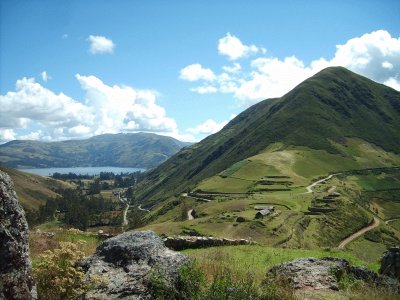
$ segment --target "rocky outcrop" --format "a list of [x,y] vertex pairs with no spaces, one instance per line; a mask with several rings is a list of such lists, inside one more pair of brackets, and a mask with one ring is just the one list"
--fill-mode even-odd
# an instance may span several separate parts
[[254,244],[255,243],[245,239],[237,239],[239,240],[232,239],[211,237],[197,236],[181,236],[179,237],[168,237],[164,239],[164,244],[169,248],[175,250],[182,250],[192,248],[202,248],[220,246],[245,245]]
[[29,258],[29,236],[28,225],[25,218],[25,214],[18,201],[12,181],[8,175],[0,171],[0,299],[36,299],[36,292],[32,275],[32,271],[31,262]]
[[384,253],[382,258],[381,260],[381,264],[380,273],[400,280],[400,247],[391,247]]
[[339,283],[342,277],[346,275],[356,280],[360,280],[377,287],[386,288],[398,293],[400,290],[399,282],[386,276],[381,276],[374,272],[360,266],[351,266],[347,260],[343,259],[328,257],[320,259],[308,258],[297,259],[274,267],[269,270],[267,274],[268,278],[284,278],[296,290],[339,290]]
[[149,231],[129,232],[114,237],[104,241],[97,249],[95,254],[83,262],[82,266],[86,274],[86,279],[92,283],[95,282],[95,287],[86,295],[86,299],[152,299],[151,292],[151,277],[154,272],[162,272],[166,282],[169,282],[173,289],[178,275],[178,268],[188,261],[187,257],[165,247],[162,240],[154,232]]

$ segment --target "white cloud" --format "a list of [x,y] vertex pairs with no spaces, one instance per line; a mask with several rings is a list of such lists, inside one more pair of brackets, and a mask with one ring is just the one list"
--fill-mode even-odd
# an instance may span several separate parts
[[257,46],[253,45],[248,46],[242,43],[240,39],[228,33],[223,38],[219,39],[218,46],[218,50],[221,55],[227,55],[230,60],[234,60],[253,54],[257,53],[260,51],[264,52],[267,51],[263,48],[261,51]]
[[43,87],[32,78],[24,78],[16,81],[16,92],[9,92],[5,95],[0,95],[0,127],[17,128],[23,128],[32,122],[37,122],[44,126],[57,127],[71,127],[83,123],[91,122],[93,118],[89,108],[67,96],[62,93],[56,94],[49,90]]
[[199,80],[212,81],[215,79],[215,75],[212,70],[207,68],[203,68],[200,64],[192,64],[180,70],[180,78],[187,81],[197,81]]
[[[223,66],[224,73],[216,74],[211,70],[215,76],[214,80],[209,84],[191,88],[192,91],[199,93],[216,93],[214,92],[233,94],[241,106],[246,107],[264,99],[283,96],[301,82],[325,68],[331,66],[342,66],[378,82],[383,83],[400,91],[400,38],[392,37],[387,31],[379,30],[349,40],[341,45],[337,45],[335,54],[331,59],[321,58],[312,61],[307,65],[297,57],[292,56],[281,59],[275,57],[261,56],[249,62],[250,70],[244,71],[241,66],[235,64],[231,67]],[[248,46],[243,45],[238,38],[229,34],[220,40],[220,44],[224,47],[218,52],[228,55],[232,60],[243,56]],[[228,47],[228,45],[236,45],[237,47]],[[257,52],[263,53],[262,49]]]
[[191,90],[200,94],[214,93],[218,92],[218,89],[216,87],[210,86],[199,86],[201,87],[197,87],[192,89]]
[[221,130],[228,122],[229,121],[224,121],[220,123],[218,123],[210,118],[203,123],[193,128],[188,128],[187,131],[193,134],[202,134],[207,135],[215,133]]
[[61,93],[57,94],[43,87],[32,78],[24,78],[16,82],[16,91],[11,91],[4,95],[0,95],[0,141],[5,141],[16,138],[35,139],[50,141],[74,138],[83,138],[105,133],[132,132],[152,132],[184,139],[190,141],[195,139],[190,134],[180,135],[175,120],[167,116],[164,108],[157,104],[158,93],[151,90],[143,90],[121,85],[107,85],[95,76],[84,76],[77,73],[76,78],[85,93],[84,104]]
[[388,61],[384,61],[383,63],[382,61],[382,67],[388,69],[392,69],[393,68],[393,64],[389,63]]
[[40,74],[43,81],[46,82],[51,79],[53,78],[49,75],[48,75],[46,71],[42,71],[44,72],[40,72],[42,73]]
[[225,72],[230,73],[237,74],[241,69],[241,65],[239,63],[235,63],[231,66],[224,66],[222,67]]
[[90,43],[90,47],[89,52],[93,54],[112,53],[115,47],[115,45],[112,40],[107,38],[103,36],[99,36],[89,35],[88,39]]
[[384,84],[398,91],[400,91],[400,80],[396,80],[395,78],[389,78],[388,80],[384,82]]
[[16,136],[15,132],[11,129],[4,129],[0,128],[0,142],[2,143],[7,142],[13,140],[15,140]]

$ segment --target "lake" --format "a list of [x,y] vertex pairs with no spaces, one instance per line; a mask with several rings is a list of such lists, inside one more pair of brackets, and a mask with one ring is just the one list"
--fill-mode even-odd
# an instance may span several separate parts
[[37,175],[44,176],[49,176],[55,173],[66,174],[70,173],[74,173],[78,175],[98,175],[102,172],[112,172],[115,174],[126,173],[130,173],[140,171],[145,171],[146,169],[137,168],[123,167],[73,167],[69,168],[46,168],[24,169],[20,169],[18,170]]

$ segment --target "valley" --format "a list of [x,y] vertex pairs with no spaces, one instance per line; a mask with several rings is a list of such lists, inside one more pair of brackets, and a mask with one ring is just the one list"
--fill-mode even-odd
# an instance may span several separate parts
[[[249,270],[248,264],[261,259],[269,266],[305,255],[340,257],[378,271],[381,255],[386,249],[400,244],[400,135],[400,93],[342,68],[325,69],[299,85],[283,97],[263,101],[245,110],[218,132],[193,145],[181,145],[168,157],[151,163],[152,168],[144,172],[122,173],[103,172],[94,176],[75,174],[55,174],[51,177],[42,177],[4,168],[14,180],[34,236],[42,240],[46,249],[52,247],[50,239],[40,234],[53,234],[60,244],[75,235],[91,242],[89,253],[104,238],[131,231],[152,230],[164,239],[185,236],[201,241],[197,245],[201,249],[184,249],[183,252],[199,261],[205,274],[212,273],[210,257],[222,266],[231,260],[237,261],[237,265],[229,267],[240,273]],[[121,156],[116,147],[103,152],[100,148],[95,151],[99,162],[105,157],[119,160]],[[215,239],[222,249],[202,247],[201,240]],[[255,268],[257,284],[261,284],[266,270],[264,266]],[[31,241],[35,251],[34,260],[39,256],[41,244]],[[146,139],[158,139],[152,135],[140,135]],[[24,144],[28,142],[11,142],[11,146]],[[20,159],[18,150],[13,164]],[[240,241],[240,246],[226,246]],[[127,165],[140,166],[132,161]],[[123,157],[131,157],[124,152]],[[133,147],[140,154],[147,156]]]

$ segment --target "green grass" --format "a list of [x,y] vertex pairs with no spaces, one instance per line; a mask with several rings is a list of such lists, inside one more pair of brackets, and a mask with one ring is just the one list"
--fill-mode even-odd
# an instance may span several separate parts
[[360,237],[347,245],[348,252],[360,259],[366,262],[372,266],[374,270],[378,269],[380,265],[379,261],[383,254],[386,249],[385,245],[367,240],[364,237]]
[[394,220],[390,222],[389,221],[389,226],[390,226],[395,229],[395,230],[400,231],[400,219],[396,220]]
[[238,272],[244,272],[250,268],[256,275],[259,280],[263,279],[267,271],[273,266],[299,258],[309,257],[320,258],[329,256],[348,259],[351,264],[365,266],[375,271],[378,269],[378,265],[374,263],[369,263],[361,259],[350,253],[335,249],[317,250],[289,249],[275,248],[267,246],[255,245],[247,245],[245,246],[238,246],[216,247],[201,249],[190,249],[182,251],[191,257],[195,258],[207,273],[207,268],[211,268],[214,265],[228,265]]

